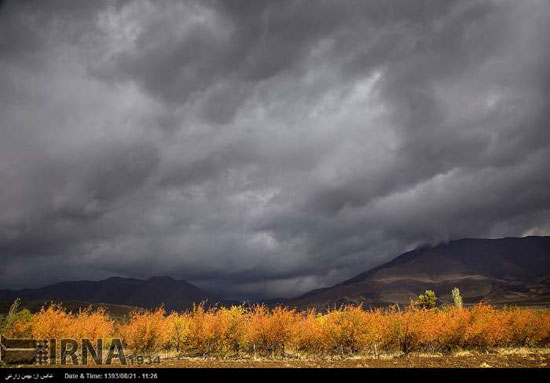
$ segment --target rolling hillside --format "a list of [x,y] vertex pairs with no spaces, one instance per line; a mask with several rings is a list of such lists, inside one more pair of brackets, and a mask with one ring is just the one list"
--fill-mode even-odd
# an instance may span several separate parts
[[404,253],[387,263],[367,271],[332,287],[312,291],[290,301],[290,304],[300,307],[337,305],[343,303],[361,303],[374,306],[388,305],[393,303],[406,304],[424,290],[431,289],[445,302],[451,302],[450,290],[455,286],[460,289],[466,303],[471,303],[484,300],[493,304],[541,305],[550,303],[550,237],[527,237],[521,238],[486,239],[462,239],[431,247],[423,247]]
[[82,305],[88,302],[96,304],[112,304],[146,308],[155,308],[163,305],[168,310],[182,310],[190,308],[193,304],[205,301],[209,304],[226,303],[223,299],[208,293],[194,285],[183,280],[178,280],[168,277],[153,277],[146,280],[114,277],[99,281],[74,281],[57,283],[36,289],[10,290],[0,290],[0,302],[11,302],[17,298],[21,298],[23,302],[52,301],[60,302],[77,301]]

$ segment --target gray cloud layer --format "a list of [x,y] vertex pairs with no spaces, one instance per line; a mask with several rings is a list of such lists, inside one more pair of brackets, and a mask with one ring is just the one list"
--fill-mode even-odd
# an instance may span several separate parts
[[0,287],[35,286],[58,280],[120,276],[146,277],[155,274],[186,278],[206,288],[241,297],[289,296],[345,279],[421,243],[468,237],[550,234],[550,135],[548,126],[550,106],[550,5],[546,0],[412,1],[313,1],[66,1],[6,1],[0,11]]

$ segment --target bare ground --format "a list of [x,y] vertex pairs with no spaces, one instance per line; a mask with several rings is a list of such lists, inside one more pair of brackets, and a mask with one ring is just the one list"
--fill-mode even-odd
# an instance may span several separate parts
[[466,353],[451,355],[431,355],[383,356],[379,358],[369,357],[359,357],[340,359],[285,359],[281,360],[267,359],[201,359],[197,358],[175,359],[164,359],[161,367],[204,368],[481,368],[550,368],[550,353],[546,352],[527,351],[503,353],[483,354]]
[[[91,364],[86,367],[139,367],[178,368],[550,368],[550,348],[537,349],[520,348],[518,349],[501,349],[486,353],[465,351],[461,351],[450,354],[438,354],[412,353],[406,356],[397,354],[374,356],[359,356],[340,358],[288,358],[282,359],[260,358],[220,358],[178,357],[173,353],[163,353],[159,355],[161,359],[161,364],[130,364],[123,366],[118,364],[98,366]],[[58,363],[57,365],[34,366],[24,365],[9,367],[85,367],[80,365],[76,366],[66,365],[62,366]]]

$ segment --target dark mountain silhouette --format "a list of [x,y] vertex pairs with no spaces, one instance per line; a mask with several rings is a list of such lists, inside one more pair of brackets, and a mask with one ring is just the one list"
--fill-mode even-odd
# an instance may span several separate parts
[[58,302],[68,302],[68,301],[124,305],[145,308],[155,308],[163,305],[168,310],[183,310],[205,301],[207,305],[222,304],[228,304],[225,300],[210,294],[190,283],[183,280],[176,280],[170,277],[155,277],[145,280],[126,278],[115,277],[97,281],[75,281],[58,283],[35,289],[11,290],[0,290],[0,302],[11,302],[19,297],[24,302],[47,301],[52,300]]
[[368,306],[381,306],[395,303],[408,304],[410,300],[427,289],[434,290],[443,302],[452,302],[451,291],[454,286],[458,287],[466,303],[472,303],[483,300],[496,305],[508,304],[521,305],[541,305],[550,303],[550,237],[526,237],[520,238],[486,239],[462,239],[435,246],[424,246],[401,255],[389,262],[360,274],[353,278],[332,287],[312,291],[290,301],[290,304],[300,307],[314,306],[321,307],[337,305],[344,303],[362,303]]
[[[434,290],[443,303],[453,302],[450,293],[455,286],[460,289],[466,304],[483,300],[496,305],[508,304],[521,305],[550,305],[550,237],[527,237],[521,238],[486,239],[462,239],[435,246],[424,246],[402,254],[389,262],[369,270],[332,287],[315,290],[294,299],[274,300],[266,304],[280,304],[301,307],[325,307],[348,303],[362,303],[368,306],[384,306],[396,303],[407,304],[426,289]],[[229,301],[208,293],[188,282],[167,277],[153,277],[146,280],[114,277],[105,280],[62,282],[35,289],[11,290],[0,290],[0,311],[19,297],[27,307],[37,309],[45,302],[52,301],[63,303],[75,308],[102,304],[122,316],[134,308],[155,308],[163,305],[168,310],[184,310],[206,300],[206,306],[240,304],[235,301]]]

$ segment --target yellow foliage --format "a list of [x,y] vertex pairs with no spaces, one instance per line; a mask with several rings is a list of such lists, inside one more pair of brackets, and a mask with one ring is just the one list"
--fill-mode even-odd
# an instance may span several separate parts
[[138,311],[131,313],[129,320],[118,327],[118,333],[121,337],[126,345],[137,352],[142,353],[148,353],[168,347],[170,339],[169,327],[166,320],[165,311],[162,307],[153,311],[148,310],[141,312]]
[[366,310],[361,307],[349,305],[324,312],[314,310],[300,311],[283,307],[270,308],[260,305],[249,308],[242,306],[205,309],[204,305],[200,305],[187,312],[166,314],[163,309],[138,311],[132,313],[126,321],[116,322],[102,308],[82,310],[75,314],[68,313],[60,305],[52,304],[34,315],[15,321],[6,335],[13,337],[32,337],[38,339],[66,338],[90,340],[120,338],[133,352],[148,353],[164,349],[172,349],[179,353],[189,355],[225,357],[244,353],[249,355],[282,356],[289,354],[305,354],[317,356],[344,355],[363,353],[426,351],[431,352],[449,351],[457,348],[470,349],[485,349],[497,347],[550,346],[550,311],[512,308],[499,309],[484,304],[462,309],[454,306],[435,309],[412,307],[402,311],[393,308]]

